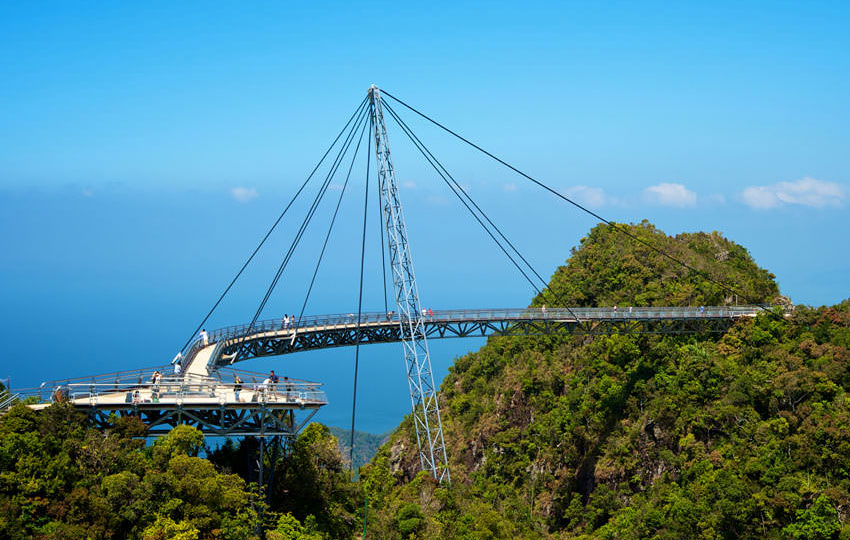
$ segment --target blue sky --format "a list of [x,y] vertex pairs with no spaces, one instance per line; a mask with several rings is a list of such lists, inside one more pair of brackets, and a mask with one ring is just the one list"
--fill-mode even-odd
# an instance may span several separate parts
[[[0,376],[17,384],[157,364],[174,355],[374,82],[555,188],[615,221],[651,220],[668,233],[715,229],[747,247],[760,264],[776,274],[781,290],[799,304],[832,304],[850,296],[847,211],[850,200],[850,36],[850,7],[842,2],[584,3],[322,3],[150,2],[145,4],[4,2],[0,7],[0,301],[5,342],[0,358]],[[423,301],[434,308],[524,306],[533,293],[391,123],[389,127]],[[409,115],[405,118],[544,276],[549,276],[595,222]],[[359,166],[307,312],[347,312],[355,309],[363,173]],[[399,349],[365,348],[358,426],[376,432],[393,427],[409,407]],[[245,365],[254,370],[283,365],[292,375],[325,381],[332,401],[321,420],[344,427],[350,415],[352,351],[341,350]],[[299,206],[210,323],[211,327],[249,320],[306,207]],[[265,313],[275,317],[299,307],[329,218],[326,205]],[[481,346],[469,341],[433,343],[435,371],[441,378],[455,355]],[[383,309],[379,281],[367,280],[366,308]],[[380,270],[377,247],[370,245],[370,277]]]

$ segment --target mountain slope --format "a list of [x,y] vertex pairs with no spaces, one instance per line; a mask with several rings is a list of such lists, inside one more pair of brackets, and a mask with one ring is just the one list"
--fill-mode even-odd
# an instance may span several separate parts
[[[353,469],[358,469],[373,457],[381,445],[387,441],[389,434],[374,434],[362,431],[355,430]],[[350,456],[350,430],[344,428],[329,426],[328,428],[331,435],[337,439],[339,447],[339,451],[341,455],[347,458]]]
[[[418,459],[409,419],[361,472],[362,483],[373,504],[372,528],[377,537],[514,538],[742,538],[831,538],[840,532],[850,501],[850,394],[850,301],[833,308],[798,309],[790,319],[771,313],[741,322],[725,335],[620,335],[567,338],[493,338],[479,351],[458,359],[441,386],[441,402],[453,487],[436,486],[417,472]],[[771,274],[756,265],[745,249],[712,232],[668,237],[646,222],[625,228],[710,276],[708,280],[603,225],[594,228],[551,279],[551,289],[533,301],[539,305],[709,305],[735,301],[734,295],[711,281],[722,282],[753,302],[772,302],[780,294]]]

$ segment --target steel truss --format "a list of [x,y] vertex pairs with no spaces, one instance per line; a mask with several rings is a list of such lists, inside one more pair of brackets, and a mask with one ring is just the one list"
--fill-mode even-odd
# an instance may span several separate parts
[[383,114],[380,90],[374,85],[369,88],[370,110],[374,134],[382,217],[387,235],[389,256],[397,307],[399,312],[398,327],[400,340],[403,346],[405,364],[411,399],[413,418],[419,451],[421,467],[439,481],[450,481],[450,477],[442,428],[437,394],[432,372],[425,328],[404,217]]
[[[638,318],[562,320],[534,320],[510,319],[496,320],[485,318],[478,320],[421,320],[421,326],[426,337],[432,339],[502,336],[645,334],[675,334],[724,333],[734,324],[735,319],[706,317],[702,318]],[[256,357],[284,355],[304,351],[338,347],[403,341],[402,328],[396,320],[377,323],[361,323],[359,333],[354,322],[321,327],[303,328],[295,332],[260,332],[244,338],[244,356],[240,356],[240,361]],[[237,338],[230,338],[235,341],[229,345],[225,342],[218,357],[212,358],[210,362],[223,366],[229,364],[230,357],[238,345]]]
[[304,418],[296,418],[295,409],[264,406],[244,406],[236,407],[229,405],[217,407],[166,406],[145,404],[118,408],[107,408],[95,406],[75,406],[77,410],[86,413],[92,426],[99,429],[105,429],[111,426],[110,418],[113,414],[119,417],[136,416],[148,427],[146,434],[152,437],[166,434],[177,425],[183,424],[193,426],[207,435],[227,437],[245,436],[266,437],[282,436],[288,439],[294,438],[312,417],[318,412],[318,408],[309,409]]

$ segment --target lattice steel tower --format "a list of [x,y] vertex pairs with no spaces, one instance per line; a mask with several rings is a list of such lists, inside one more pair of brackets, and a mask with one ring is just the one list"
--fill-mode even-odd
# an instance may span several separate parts
[[414,422],[422,469],[428,471],[440,482],[450,480],[437,396],[432,371],[423,318],[397,183],[395,171],[393,166],[383,113],[380,89],[373,85],[369,89],[370,109],[374,133],[382,211],[382,218],[385,224],[396,300],[397,305]]

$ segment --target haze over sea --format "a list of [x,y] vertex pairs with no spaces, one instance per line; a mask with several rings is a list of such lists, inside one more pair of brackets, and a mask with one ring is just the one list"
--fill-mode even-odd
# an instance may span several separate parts
[[[309,5],[151,2],[144,5],[3,4],[0,9],[0,255],[1,378],[11,377],[12,386],[165,363],[174,356],[325,150],[373,82],[607,218],[618,221],[650,220],[667,233],[717,230],[748,249],[759,264],[776,274],[781,290],[797,304],[832,304],[850,296],[847,207],[850,202],[850,38],[846,32],[850,7],[843,3],[736,3],[585,6],[554,4],[431,3],[426,11],[412,6],[364,3]],[[388,124],[423,305],[434,309],[525,306],[534,292],[393,125]],[[405,118],[542,275],[547,279],[596,221],[406,113]],[[358,167],[306,313],[356,312],[364,168]],[[362,348],[357,429],[380,433],[397,425],[410,406],[398,344]],[[350,423],[354,350],[338,349],[246,363],[243,367],[325,382],[331,402],[316,419],[340,427]],[[206,327],[249,322],[315,191],[302,198]],[[333,190],[262,316],[270,318],[299,310],[332,209]],[[384,310],[377,230],[369,234],[365,310]],[[436,378],[442,379],[455,355],[480,347],[482,340],[430,342]]]

